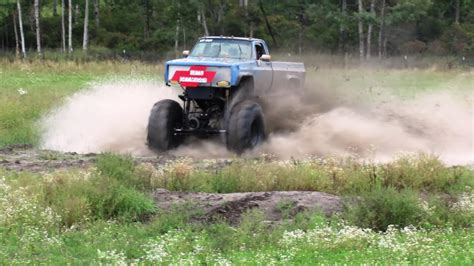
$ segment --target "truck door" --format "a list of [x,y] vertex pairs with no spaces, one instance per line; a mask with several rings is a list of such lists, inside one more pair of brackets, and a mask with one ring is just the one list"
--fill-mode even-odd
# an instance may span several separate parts
[[255,42],[254,46],[256,65],[257,65],[256,70],[254,75],[255,91],[258,95],[267,92],[271,88],[272,84],[273,75],[272,64],[271,62],[267,62],[260,60],[260,57],[265,54],[268,54],[264,44],[260,42]]

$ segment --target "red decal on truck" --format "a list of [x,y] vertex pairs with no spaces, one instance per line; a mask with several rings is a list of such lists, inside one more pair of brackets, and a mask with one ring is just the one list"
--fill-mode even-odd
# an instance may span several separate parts
[[197,87],[201,83],[211,83],[215,76],[216,72],[214,71],[206,71],[207,67],[205,66],[191,66],[189,70],[177,70],[174,74],[171,80],[179,82],[183,87]]

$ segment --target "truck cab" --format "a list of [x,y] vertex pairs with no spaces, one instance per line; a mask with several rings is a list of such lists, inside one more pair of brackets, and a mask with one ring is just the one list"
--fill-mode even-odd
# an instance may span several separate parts
[[[187,67],[199,65],[209,67],[208,71],[217,71],[214,82],[204,82],[199,84],[200,86],[219,87],[225,84],[218,84],[219,81],[225,81],[229,82],[226,86],[237,86],[241,78],[246,75],[250,75],[254,74],[244,72],[256,72],[257,68],[260,70],[271,70],[271,66],[269,52],[267,45],[263,40],[250,38],[216,37],[204,37],[199,39],[191,52],[187,51],[184,52],[185,58],[172,60],[166,63],[165,74],[165,83],[170,84],[180,82],[174,72],[184,69]],[[263,79],[260,83],[264,82],[267,86],[271,85]],[[271,78],[271,71],[269,71],[270,76],[266,78],[268,82]]]

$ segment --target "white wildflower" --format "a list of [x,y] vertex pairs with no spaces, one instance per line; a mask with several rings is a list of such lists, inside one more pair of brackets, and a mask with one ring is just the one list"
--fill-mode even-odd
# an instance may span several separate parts
[[105,261],[107,264],[120,265],[127,265],[126,258],[125,254],[121,251],[112,250],[106,251],[102,251],[98,248],[97,253],[99,260]]
[[21,95],[25,95],[29,92],[27,91],[22,88],[20,88],[16,91]]
[[369,237],[372,232],[371,229],[364,229],[354,226],[344,226],[343,228],[338,231],[336,235],[337,237],[336,241],[342,241],[356,239],[364,239]]
[[453,204],[452,208],[455,210],[465,212],[474,212],[474,191],[470,192],[471,193],[466,192],[462,194],[457,202]]
[[431,215],[435,212],[436,206],[430,206],[430,204],[426,201],[421,201],[420,204],[420,206],[427,214]]
[[163,262],[163,261],[168,255],[167,251],[165,249],[164,245],[165,244],[160,241],[151,241],[144,245],[145,255],[142,259],[148,262],[159,263]]
[[301,239],[305,236],[305,232],[299,229],[297,229],[293,231],[286,231],[284,232],[281,240],[280,239],[280,244],[283,245],[291,245],[295,243],[297,241]]
[[413,235],[417,233],[417,231],[416,227],[412,225],[409,225],[407,226],[403,228],[402,228],[400,232],[404,234],[411,235]]

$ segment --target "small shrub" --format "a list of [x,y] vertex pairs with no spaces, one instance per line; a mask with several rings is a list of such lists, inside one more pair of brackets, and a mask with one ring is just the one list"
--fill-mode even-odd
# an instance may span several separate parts
[[403,227],[410,225],[418,225],[422,220],[424,213],[419,201],[417,193],[413,192],[412,190],[406,189],[399,191],[391,187],[387,188],[381,188],[375,189],[362,195],[360,200],[347,204],[346,209],[345,218],[350,222],[360,227],[371,228],[377,230],[386,230],[389,225],[393,225]]
[[125,156],[108,153],[103,153],[97,157],[97,161],[96,166],[99,171],[100,171],[101,175],[110,177],[114,178],[118,180],[127,181],[132,180],[134,169],[134,164],[133,160],[131,156]]
[[121,156],[107,153],[98,156],[96,167],[99,172],[60,172],[52,174],[48,174],[43,177],[42,188],[41,194],[45,205],[49,206],[59,214],[62,218],[62,223],[67,226],[83,222],[89,218],[96,219],[115,219],[127,221],[133,221],[140,220],[155,211],[154,201],[151,197],[140,191],[149,187],[141,176],[134,174],[135,169],[133,159],[128,156]]
[[[472,206],[474,206],[474,197],[468,193],[463,193],[455,199],[437,196],[433,196],[426,201],[422,201],[422,207],[426,214],[427,214],[422,225],[427,228],[431,228],[433,227],[440,228],[449,226],[455,228],[466,228],[473,227],[474,215],[474,211],[472,210]],[[471,209],[465,208],[470,205]]]
[[192,189],[196,184],[191,178],[194,171],[191,161],[185,158],[184,159],[180,159],[172,162],[168,162],[165,166],[163,172],[162,185],[168,189],[178,191],[188,191]]
[[147,195],[130,187],[127,187],[115,179],[99,176],[94,179],[92,185],[88,190],[87,195],[92,212],[92,215],[97,219],[111,219],[115,218],[121,220],[138,220],[143,217],[154,212],[155,208],[154,203],[150,196]]
[[184,228],[191,225],[190,220],[194,217],[201,215],[201,210],[195,208],[195,206],[191,204],[181,204],[174,206],[168,211],[160,211],[159,209],[157,214],[151,222],[149,226],[149,229],[154,232],[161,234],[163,234],[175,229]]
[[129,220],[140,220],[146,215],[154,213],[155,209],[154,201],[151,198],[136,190],[132,189],[122,186],[118,186],[113,192],[114,197],[110,199],[110,212],[112,217],[118,217],[122,219]]
[[231,193],[239,190],[240,180],[239,176],[235,174],[229,173],[221,173],[223,172],[210,176],[210,178],[211,190],[214,191],[218,193]]
[[54,209],[62,218],[62,224],[69,226],[79,223],[90,217],[90,208],[86,191],[87,191],[91,184],[89,180],[91,173],[89,172],[75,172],[60,172],[43,176],[42,189],[42,193],[41,193],[44,204]]

